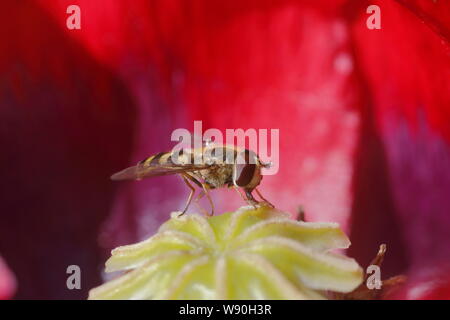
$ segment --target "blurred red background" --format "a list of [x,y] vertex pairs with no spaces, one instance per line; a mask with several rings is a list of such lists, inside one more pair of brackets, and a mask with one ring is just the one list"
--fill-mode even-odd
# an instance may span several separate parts
[[[37,299],[83,299],[90,288],[102,283],[102,268],[111,248],[150,236],[173,210],[179,210],[189,193],[177,177],[163,177],[141,182],[111,183],[109,175],[152,154],[171,149],[170,133],[181,126],[192,130],[193,120],[202,120],[204,128],[280,129],[280,169],[277,175],[264,177],[261,192],[279,208],[295,213],[300,204],[305,208],[307,221],[339,221],[353,242],[348,253],[365,266],[375,254],[380,243],[387,243],[388,251],[382,271],[383,278],[402,273],[410,275],[407,285],[390,298],[450,298],[450,165],[450,2],[417,0],[408,1],[302,0],[295,1],[145,0],[43,0],[7,1],[0,3],[0,144],[2,152],[0,159],[0,254],[5,262],[0,264],[0,298]],[[217,211],[232,210],[243,204],[234,191],[214,191]],[[66,289],[66,268],[73,263],[82,269],[82,290]],[[66,28],[66,6],[74,4],[81,7],[81,31]],[[368,30],[366,8],[373,3],[381,7],[381,30]]]

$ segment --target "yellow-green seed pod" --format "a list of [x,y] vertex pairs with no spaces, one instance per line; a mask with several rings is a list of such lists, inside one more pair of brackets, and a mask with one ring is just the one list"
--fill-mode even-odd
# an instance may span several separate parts
[[154,236],[136,244],[116,248],[112,252],[112,256],[106,263],[106,272],[129,271],[117,278],[91,290],[88,299],[325,299],[325,291],[349,292],[356,288],[363,280],[363,272],[359,265],[352,259],[329,250],[347,248],[350,244],[348,239],[335,223],[316,223],[296,221],[288,218],[287,214],[268,207],[255,208],[245,207],[236,211],[209,218],[198,215],[186,215],[179,217],[175,214],[164,224]]

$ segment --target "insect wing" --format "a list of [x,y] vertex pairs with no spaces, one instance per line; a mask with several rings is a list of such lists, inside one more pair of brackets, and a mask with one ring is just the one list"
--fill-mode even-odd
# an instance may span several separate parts
[[205,169],[211,167],[208,165],[198,165],[194,164],[178,165],[169,163],[167,164],[149,164],[139,163],[138,165],[127,168],[123,170],[112,175],[111,178],[113,180],[138,180],[150,177],[168,175],[180,173]]

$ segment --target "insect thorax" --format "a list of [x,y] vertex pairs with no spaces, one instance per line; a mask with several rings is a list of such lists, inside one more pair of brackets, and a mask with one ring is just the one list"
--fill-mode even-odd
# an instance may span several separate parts
[[[235,147],[223,146],[213,146],[213,147],[194,149],[185,149],[179,156],[178,158],[181,164],[194,163],[200,166],[209,165],[211,166],[207,168],[193,171],[189,174],[191,175],[199,180],[202,180],[212,188],[219,188],[227,185],[230,186],[234,185],[233,176],[237,158],[239,152],[244,152],[248,155],[250,151],[243,149],[241,150]],[[253,187],[257,185],[261,179],[259,173],[259,169],[256,165],[254,171],[249,177],[248,186]]]
[[227,164],[219,164],[213,166],[210,168],[193,172],[192,175],[194,175],[197,179],[204,180],[206,184],[207,184],[212,188],[219,188],[228,185],[232,184],[233,165]]

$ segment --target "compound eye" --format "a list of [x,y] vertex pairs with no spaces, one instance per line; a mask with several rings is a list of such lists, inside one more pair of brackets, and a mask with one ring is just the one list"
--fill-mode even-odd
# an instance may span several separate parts
[[254,159],[255,159],[253,153],[247,150],[246,150],[239,155],[235,164],[234,175],[234,184],[240,187],[244,187],[248,185],[252,180],[256,170],[256,165]]
[[235,177],[234,175],[235,180],[235,184],[240,187],[244,187],[248,185],[251,182],[254,175],[256,169],[256,165],[254,164],[236,164],[235,171]]

